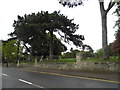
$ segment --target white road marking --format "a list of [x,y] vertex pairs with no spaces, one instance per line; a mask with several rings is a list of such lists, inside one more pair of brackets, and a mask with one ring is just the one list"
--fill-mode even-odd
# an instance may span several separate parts
[[9,76],[7,74],[3,73],[2,74],[2,75],[7,76]]
[[40,88],[45,88],[43,87],[38,85],[32,84],[34,86]]
[[27,81],[22,79],[17,79],[20,81],[28,84],[39,88],[44,88],[44,87],[37,85]]
[[21,79],[18,79],[19,81],[32,85],[32,83]]

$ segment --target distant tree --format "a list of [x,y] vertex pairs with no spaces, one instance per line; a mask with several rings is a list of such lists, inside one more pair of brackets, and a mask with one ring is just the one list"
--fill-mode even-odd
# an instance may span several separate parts
[[31,53],[33,50],[33,46],[37,44],[38,44],[38,42],[42,44],[40,44],[41,48],[45,48],[46,47],[47,37],[46,35],[47,31],[50,33],[49,50],[50,61],[51,59],[52,61],[53,55],[53,50],[54,36],[53,32],[58,32],[58,33],[61,37],[62,38],[63,38],[65,42],[69,43],[69,41],[71,41],[77,46],[81,46],[82,44],[82,40],[84,40],[84,39],[83,35],[78,35],[74,34],[78,28],[78,25],[77,25],[73,23],[73,19],[68,19],[67,16],[65,16],[59,12],[56,11],[52,13],[48,13],[48,11],[44,12],[42,10],[40,14],[39,11],[37,14],[33,13],[28,15],[25,14],[23,17],[19,16],[18,15],[18,19],[16,22],[15,20],[13,26],[15,29],[14,33],[21,41],[25,41],[24,42],[29,44],[30,46],[31,44]]
[[24,52],[22,52],[24,47],[20,46],[21,44],[21,42],[17,36],[13,36],[15,35],[11,33],[7,35],[12,36],[12,38],[10,38],[6,41],[8,42],[14,40],[16,41],[17,51],[16,56],[16,60],[19,61],[19,56],[24,54],[22,53]]
[[120,54],[120,1],[118,2],[117,3],[117,7],[115,12],[113,13],[116,13],[117,17],[118,15],[118,20],[116,21],[115,28],[116,26],[118,30],[116,31],[115,36],[115,40],[112,44],[112,48],[114,53],[119,54]]
[[64,53],[61,57],[64,59],[67,58],[72,58],[72,56],[70,52],[68,52]]
[[112,44],[112,48],[114,53],[119,54],[120,52],[120,31],[119,29],[115,36],[116,39],[115,40]]
[[74,51],[72,47],[70,52],[67,52],[62,55],[62,58],[75,58],[76,57],[76,53],[80,52],[80,51],[76,49]]
[[89,52],[93,52],[94,51],[91,46],[85,44],[83,45],[82,46],[82,51],[86,51],[85,50]]
[[108,46],[108,52],[110,56],[114,56],[117,55],[113,52],[112,45],[114,43],[110,43]]
[[[109,59],[108,48],[107,32],[107,15],[108,13],[111,9],[117,2],[114,2],[117,0],[109,0],[108,8],[106,9],[105,10],[104,1],[106,0],[98,0],[99,2],[100,10],[101,14],[102,26],[102,41],[103,55],[104,60],[105,59]],[[71,8],[76,7],[79,5],[82,5],[83,4],[83,0],[59,0],[59,3],[63,5],[63,6],[67,6],[66,5]]]
[[96,52],[96,54],[99,55],[97,56],[101,58],[103,54],[103,49],[98,49]]
[[10,41],[5,41],[7,42],[3,41],[2,49],[3,53],[3,61],[7,63],[7,67],[9,62],[14,62],[16,60],[17,52],[17,48],[16,41],[14,40]]
[[87,58],[88,57],[93,57],[94,55],[93,56],[94,52],[92,51],[94,51],[91,46],[84,44],[82,46],[82,52],[81,50],[83,59]]
[[70,49],[70,52],[68,52],[64,53],[63,57],[66,58],[75,58],[76,57],[76,53],[81,52],[83,56],[83,58],[89,57],[93,57],[94,56],[93,53],[94,55],[93,51],[95,50],[91,49],[93,48],[88,45],[84,44],[82,46],[82,51],[81,51],[77,49],[73,50],[73,48]]
[[75,49],[76,50],[72,50],[71,53],[72,58],[76,58],[76,53],[81,52],[79,50]]

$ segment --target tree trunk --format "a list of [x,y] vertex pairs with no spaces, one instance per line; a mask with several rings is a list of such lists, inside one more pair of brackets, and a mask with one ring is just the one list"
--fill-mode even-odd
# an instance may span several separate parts
[[50,48],[49,56],[50,60],[53,60],[53,33],[54,32],[50,31],[50,46],[49,50]]
[[32,60],[32,53],[33,49],[32,48],[32,44],[31,47],[30,54],[28,59],[29,61]]
[[109,59],[108,49],[108,45],[107,34],[107,15],[103,15],[102,18],[102,41],[103,55],[103,59],[106,59],[104,60]]
[[7,68],[9,66],[9,62],[7,60],[6,65]]
[[20,63],[18,59],[17,62],[17,66],[20,66]]
[[109,59],[108,48],[107,35],[107,13],[105,9],[104,10],[104,5],[103,4],[105,3],[100,2],[100,9],[101,13],[102,25],[102,41],[103,55],[103,59],[106,59],[104,60]]
[[19,60],[19,52],[20,42],[18,38],[17,47],[17,63]]

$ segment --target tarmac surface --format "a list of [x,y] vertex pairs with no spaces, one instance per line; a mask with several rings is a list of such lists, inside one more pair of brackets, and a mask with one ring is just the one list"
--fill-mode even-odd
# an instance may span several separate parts
[[120,83],[118,80],[118,75],[117,73],[97,72],[86,72],[74,71],[56,70],[44,69],[29,67],[3,67],[2,70],[2,87],[5,88],[114,88],[118,88]]
[[110,80],[119,81],[120,79],[120,75],[119,77],[120,74],[120,73],[115,72],[117,73],[113,72],[101,72],[97,71],[93,72],[89,71],[80,71],[66,70],[61,70],[49,69],[45,69],[33,67],[17,67],[19,68],[29,70],[33,70],[47,72],[57,73],[62,74],[76,76],[86,77],[93,78],[103,79]]

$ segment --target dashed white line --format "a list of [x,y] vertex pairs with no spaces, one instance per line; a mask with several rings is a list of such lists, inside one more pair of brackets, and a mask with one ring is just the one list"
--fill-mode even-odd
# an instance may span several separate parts
[[17,79],[20,81],[28,84],[39,88],[44,88],[44,87],[34,84],[28,81],[21,79]]
[[18,79],[19,81],[32,85],[32,83],[21,79]]
[[9,76],[7,74],[3,73],[2,74],[2,75],[7,76]]
[[40,88],[45,88],[43,87],[38,85],[32,84],[34,86]]
[[[40,88],[44,88],[44,87],[34,84],[28,81],[21,79],[17,79],[20,81],[33,86]],[[4,76],[9,76],[7,74],[3,73],[1,74]]]

